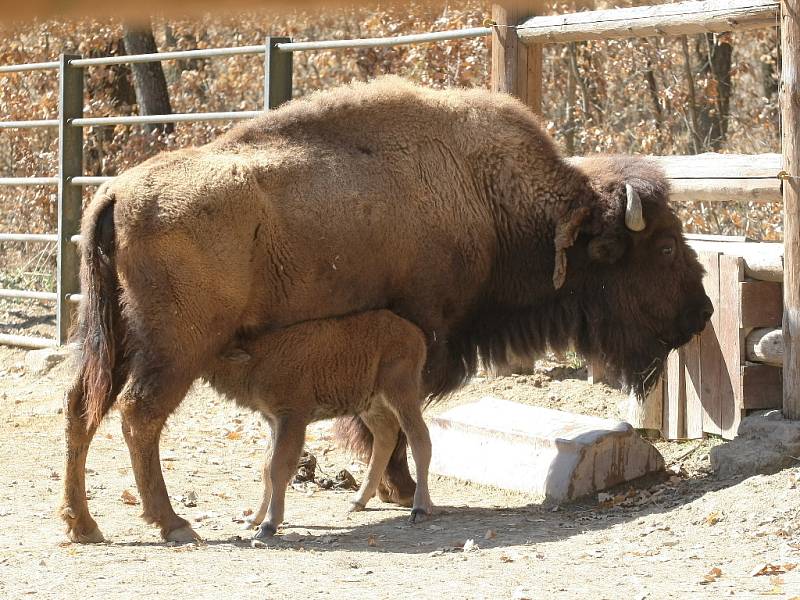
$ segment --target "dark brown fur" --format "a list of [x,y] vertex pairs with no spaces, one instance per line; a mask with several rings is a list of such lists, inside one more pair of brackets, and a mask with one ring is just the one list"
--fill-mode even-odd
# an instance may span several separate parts
[[[83,221],[84,262],[95,259],[85,245],[96,243],[95,224],[113,222],[113,257],[107,269],[84,268],[84,287],[99,290],[119,314],[105,312],[100,301],[85,302],[81,309],[82,335],[108,341],[84,343],[83,367],[69,398],[70,411],[107,410],[117,396],[146,518],[159,524],[166,536],[192,535],[190,527],[173,512],[157,459],[160,429],[192,383],[231,340],[246,333],[385,307],[421,328],[429,345],[422,392],[437,397],[459,387],[475,370],[479,359],[503,365],[509,351],[528,357],[549,348],[574,347],[588,357],[609,361],[626,384],[639,392],[654,380],[668,351],[701,330],[710,313],[699,263],[682,238],[680,223],[668,205],[664,176],[646,160],[620,157],[589,160],[579,170],[564,161],[527,109],[514,99],[479,90],[439,92],[417,88],[393,77],[313,95],[238,127],[206,146],[159,155],[102,186]],[[65,480],[65,507],[79,517],[68,522],[71,534],[79,539],[94,526],[79,492],[81,481]],[[403,444],[398,442],[387,480],[396,500],[411,495]],[[639,191],[647,224],[645,231],[631,232],[624,225],[626,181]],[[86,452],[68,435],[68,471],[77,474]],[[370,441],[361,435],[350,443],[365,448]],[[93,432],[94,418],[84,429]]]

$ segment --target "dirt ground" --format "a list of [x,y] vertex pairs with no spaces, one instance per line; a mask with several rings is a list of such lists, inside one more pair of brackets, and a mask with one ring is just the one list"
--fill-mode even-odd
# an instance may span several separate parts
[[[97,435],[89,456],[87,481],[91,509],[109,542],[89,547],[68,543],[55,511],[60,500],[63,445],[61,395],[72,369],[64,362],[42,377],[24,371],[25,352],[0,346],[0,598],[312,598],[539,598],[615,599],[800,597],[800,551],[799,468],[738,480],[717,480],[709,470],[709,450],[721,441],[657,443],[671,470],[667,474],[597,497],[559,506],[543,506],[532,497],[434,476],[430,488],[437,508],[432,520],[410,527],[406,510],[375,501],[364,513],[347,514],[349,491],[325,490],[312,483],[295,485],[287,494],[287,525],[268,547],[254,548],[241,523],[244,510],[257,508],[261,490],[259,471],[268,432],[259,418],[222,400],[208,387],[198,383],[171,421],[162,441],[163,470],[177,511],[191,520],[206,542],[199,545],[173,545],[162,542],[156,530],[138,519],[138,498],[117,414],[111,414]],[[533,375],[477,379],[435,411],[488,394],[535,404],[606,416],[612,415],[620,394],[602,386],[588,387],[580,371],[543,364]],[[332,476],[346,468],[360,481],[364,469],[332,444],[328,422],[310,427],[307,448],[319,459],[318,476]]]

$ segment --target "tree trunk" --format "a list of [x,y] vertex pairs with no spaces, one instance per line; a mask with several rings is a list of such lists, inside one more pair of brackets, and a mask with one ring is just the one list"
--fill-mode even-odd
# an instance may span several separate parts
[[709,150],[716,152],[720,150],[726,138],[732,89],[731,78],[732,46],[730,40],[730,35],[708,33],[698,37],[697,53],[703,66],[700,73],[709,79],[709,83],[706,88],[706,101],[699,112],[699,136]]
[[[141,115],[157,115],[168,114],[172,112],[165,78],[161,62],[132,63],[132,68],[135,92]],[[124,25],[124,40],[126,55],[157,53],[157,49],[150,24]],[[149,133],[157,132],[170,133],[175,129],[172,123],[153,123],[146,126]]]

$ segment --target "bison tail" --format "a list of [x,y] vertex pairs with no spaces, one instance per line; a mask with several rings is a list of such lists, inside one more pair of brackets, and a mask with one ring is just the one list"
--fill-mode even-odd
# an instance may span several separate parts
[[81,251],[81,282],[83,296],[79,311],[79,322],[78,335],[80,375],[83,386],[84,411],[88,428],[96,427],[113,405],[115,398],[115,372],[119,367],[121,352],[119,294],[115,260],[114,194],[100,195],[90,207],[82,225]]

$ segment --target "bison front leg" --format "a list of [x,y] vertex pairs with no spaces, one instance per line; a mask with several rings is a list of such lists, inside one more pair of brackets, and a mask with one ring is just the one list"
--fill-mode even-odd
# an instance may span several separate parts
[[122,415],[122,430],[129,450],[136,483],[142,502],[143,511],[142,516],[147,522],[157,524],[163,538],[168,541],[188,542],[200,539],[187,521],[176,514],[171,505],[161,469],[159,454],[159,443],[160,435],[167,418],[178,405],[188,390],[190,383],[186,382],[179,384],[167,381],[151,374],[148,378],[132,376],[122,393],[118,402]]
[[273,429],[273,449],[269,469],[269,479],[271,487],[271,495],[266,513],[266,520],[262,523],[254,537],[261,540],[270,538],[276,533],[278,528],[283,521],[286,489],[292,476],[296,471],[305,440],[306,420],[293,415],[277,417]]
[[85,465],[90,443],[96,430],[95,426],[89,426],[85,411],[84,390],[80,375],[66,393],[64,402],[65,424],[65,439],[66,443],[63,499],[60,514],[67,525],[67,534],[72,541],[80,543],[95,543],[104,541],[104,537],[89,511],[85,486]]

